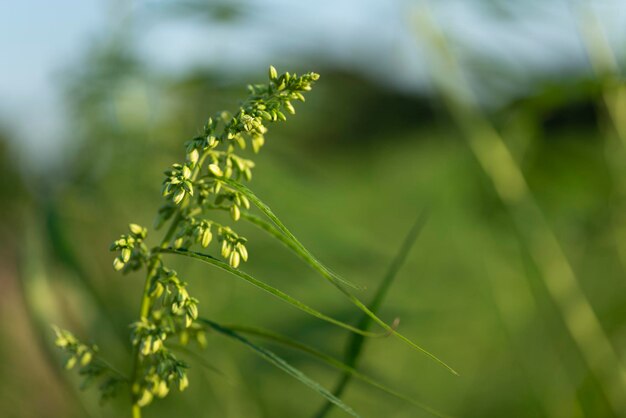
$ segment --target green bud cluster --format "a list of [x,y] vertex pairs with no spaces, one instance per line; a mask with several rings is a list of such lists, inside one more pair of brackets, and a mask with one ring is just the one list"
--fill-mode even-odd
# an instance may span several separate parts
[[82,367],[87,366],[92,360],[94,355],[97,351],[97,345],[89,346],[78,341],[74,335],[68,331],[59,328],[55,326],[53,328],[56,335],[55,344],[56,346],[64,349],[64,351],[70,355],[66,362],[66,369],[71,369],[79,362]]
[[[155,225],[158,229],[175,215],[177,216],[163,244],[178,249],[199,245],[205,249],[213,242],[217,242],[220,249],[219,253],[234,268],[248,260],[247,240],[228,226],[222,225],[206,217],[208,211],[219,208],[228,210],[233,221],[239,221],[242,210],[250,209],[250,201],[242,193],[229,187],[223,179],[251,181],[254,161],[237,154],[250,146],[255,154],[264,146],[268,123],[286,120],[285,112],[293,114],[295,110],[291,102],[295,100],[304,101],[303,92],[310,90],[318,75],[311,73],[299,76],[286,73],[279,76],[272,66],[269,71],[270,81],[267,85],[248,85],[250,95],[234,115],[224,111],[209,118],[201,133],[185,143],[185,162],[174,164],[166,171],[161,191],[166,201],[157,214]],[[148,314],[132,325],[132,341],[140,357],[141,367],[136,374],[132,389],[136,404],[141,407],[150,403],[154,397],[166,397],[172,383],[176,383],[181,391],[187,386],[186,366],[167,349],[166,341],[175,334],[184,345],[193,337],[201,347],[207,343],[203,328],[194,323],[198,316],[197,299],[189,296],[185,283],[180,280],[175,272],[163,266],[158,255],[153,255],[154,263],[147,292],[150,299]],[[123,237],[114,244],[115,249],[124,251],[129,238]],[[124,257],[117,257],[116,268],[124,261]]]
[[148,248],[144,243],[147,233],[147,229],[136,224],[129,224],[130,235],[122,235],[119,239],[112,243],[110,249],[112,251],[119,251],[120,254],[114,259],[113,264],[115,270],[121,270],[125,273],[140,269],[147,261],[149,252]]
[[166,346],[166,341],[173,336],[178,336],[181,344],[186,345],[191,337],[195,339],[202,348],[206,345],[206,337],[203,327],[193,322],[198,318],[198,299],[189,296],[186,283],[181,280],[176,272],[163,266],[159,266],[156,273],[152,276],[148,292],[151,303],[150,316],[131,324],[132,343],[142,357],[142,369],[133,386],[137,405],[144,406],[150,403],[154,397],[161,398],[167,395],[173,383],[182,391],[188,384],[185,363],[177,359]]
[[132,390],[136,395],[136,404],[140,407],[144,407],[151,403],[154,398],[163,398],[167,396],[172,386],[177,387],[181,392],[187,388],[189,383],[186,371],[188,367],[185,363],[179,360],[167,350],[160,350],[151,356],[151,360],[145,368],[145,372],[141,379],[137,381],[133,384]]
[[237,268],[241,260],[246,261],[248,260],[248,253],[245,244],[247,240],[244,238],[239,236],[228,227],[220,227],[221,249],[221,255],[226,259],[228,259],[229,263],[232,267]]
[[156,275],[153,276],[151,285],[149,291],[149,295],[153,301],[152,315],[155,321],[166,324],[168,330],[177,331],[188,328],[192,325],[193,321],[198,317],[197,299],[189,296],[186,288],[187,284],[179,279],[177,273],[173,270],[164,267],[160,267]]
[[177,205],[180,204],[187,194],[193,197],[193,188],[191,178],[192,172],[190,167],[194,164],[190,162],[184,165],[180,164],[174,164],[170,170],[165,171],[166,178],[163,183],[163,197],[170,197],[173,203]]
[[[246,196],[228,185],[228,181],[251,181],[255,163],[239,153],[250,148],[257,154],[265,143],[265,135],[270,123],[286,120],[285,113],[295,113],[292,101],[304,101],[303,92],[308,91],[319,76],[314,73],[299,75],[286,73],[279,75],[274,67],[269,68],[269,83],[248,86],[249,96],[234,114],[222,111],[209,118],[200,134],[185,143],[185,159],[164,172],[162,192],[165,201],[159,210],[155,222],[155,228],[159,229],[169,221],[169,228],[160,245],[150,249],[144,244],[148,229],[136,224],[129,224],[130,233],[122,236],[111,245],[111,250],[119,253],[113,261],[114,269],[125,273],[143,268],[147,271],[146,286],[143,295],[139,320],[131,324],[131,340],[135,350],[135,361],[131,378],[124,380],[130,383],[135,411],[151,403],[153,399],[166,397],[173,385],[182,391],[188,386],[187,365],[175,356],[168,347],[168,341],[176,336],[183,346],[194,339],[200,347],[206,346],[206,329],[195,321],[198,317],[198,300],[189,295],[186,283],[179,278],[176,272],[163,265],[160,252],[163,248],[188,249],[195,245],[208,249],[215,242],[220,254],[234,269],[248,260],[247,240],[228,226],[217,223],[208,216],[211,210],[228,210],[234,223],[241,218],[242,212],[250,209],[250,202]],[[57,344],[71,354],[68,366],[80,361],[87,368],[96,348],[81,345],[69,333],[59,330]],[[102,392],[114,393],[108,385]]]
[[[174,248],[189,248],[196,243],[205,248],[212,242],[211,222],[204,219],[197,220],[197,215],[218,207],[229,211],[234,222],[240,219],[242,211],[250,209],[250,202],[243,194],[227,186],[223,179],[243,180],[248,181],[252,179],[252,171],[255,165],[253,161],[238,154],[238,150],[245,150],[249,145],[256,154],[264,144],[268,123],[286,120],[285,113],[296,113],[291,101],[304,101],[303,92],[310,90],[313,82],[320,77],[314,73],[301,75],[285,73],[279,76],[275,68],[270,67],[268,84],[248,85],[250,95],[235,114],[220,112],[209,119],[201,133],[186,143],[186,163],[172,165],[171,169],[165,172],[166,177],[163,182],[163,194],[168,201],[159,211],[155,225],[159,228],[179,209],[183,221],[179,223],[177,231],[170,244]],[[221,247],[220,253],[234,268],[249,258],[245,246],[245,238],[239,237],[231,228],[221,227],[217,229]]]
[[78,367],[79,373],[84,379],[81,385],[83,389],[98,381],[101,395],[101,400],[105,400],[115,396],[120,386],[127,383],[127,379],[122,375],[111,367],[98,356],[98,348],[94,345],[87,345],[79,341],[71,332],[61,329],[56,326],[52,326],[55,333],[55,345],[63,350],[68,356],[65,366],[68,370]]

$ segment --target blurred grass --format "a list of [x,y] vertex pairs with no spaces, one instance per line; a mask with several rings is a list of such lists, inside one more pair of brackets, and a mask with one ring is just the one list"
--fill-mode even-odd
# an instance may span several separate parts
[[[543,281],[545,277],[526,245],[526,225],[516,224],[439,99],[404,96],[345,72],[322,72],[320,87],[289,125],[273,130],[259,159],[252,186],[311,252],[347,279],[369,287],[358,296],[369,301],[417,210],[430,206],[430,219],[379,313],[386,322],[401,317],[400,330],[458,368],[461,378],[455,378],[392,338],[370,340],[359,370],[450,415],[466,417],[536,417],[617,416],[603,388],[604,381],[590,372]],[[60,371],[61,359],[50,348],[51,335],[44,328],[50,321],[71,327],[80,336],[97,342],[115,365],[127,367],[127,326],[136,312],[142,278],[113,274],[108,245],[130,221],[150,225],[159,200],[162,169],[179,157],[182,142],[194,135],[209,113],[235,104],[240,91],[202,71],[172,80],[145,79],[138,65],[113,55],[111,68],[94,62],[94,74],[87,71],[70,92],[77,122],[75,151],[62,167],[39,178],[19,170],[3,150],[2,177],[16,180],[0,182],[1,214],[0,310],[3,320],[0,329],[0,405],[7,416],[118,417],[125,399],[101,409],[92,393],[76,393],[76,376]],[[600,118],[588,115],[602,98],[602,87],[593,79],[548,86],[496,113],[487,115],[521,170],[535,201],[568,260],[610,346],[619,354],[626,348],[626,283],[612,216],[621,200],[614,197],[625,185],[610,147],[615,135],[600,126]],[[194,365],[189,391],[148,407],[147,416],[291,417],[313,415],[320,399],[233,342],[211,335],[204,358],[227,377]],[[174,266],[201,298],[200,313],[221,323],[240,323],[272,329],[340,358],[346,334],[298,312],[251,287],[197,264]],[[242,268],[340,320],[354,322],[360,314],[284,248],[250,226],[238,226],[249,239],[250,262]],[[420,410],[355,381],[343,399],[367,416],[411,417],[427,415]],[[279,348],[275,352],[329,388],[337,380],[337,372],[315,365],[298,354]]]
[[541,274],[548,293],[558,308],[562,319],[590,371],[609,402],[616,415],[626,415],[626,369],[620,354],[613,347],[586,295],[580,285],[579,279],[558,238],[553,231],[526,180],[524,175],[501,135],[483,114],[481,107],[464,78],[457,60],[450,48],[445,36],[429,18],[429,13],[425,10],[416,26],[420,28],[433,47],[433,55],[440,60],[433,73],[435,82],[452,116],[463,132],[473,153],[491,182],[499,198],[506,207],[530,256]]

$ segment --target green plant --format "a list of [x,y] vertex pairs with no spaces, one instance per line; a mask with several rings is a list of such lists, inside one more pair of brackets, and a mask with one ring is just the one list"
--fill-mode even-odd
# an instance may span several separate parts
[[[129,375],[120,372],[103,359],[96,347],[81,343],[70,332],[54,327],[57,337],[56,344],[68,353],[67,369],[78,364],[86,384],[99,380],[103,398],[114,396],[125,385],[131,394],[133,418],[141,417],[141,409],[157,398],[165,397],[173,386],[183,391],[188,385],[187,363],[178,358],[171,349],[172,339],[177,338],[183,346],[194,340],[200,347],[206,346],[206,331],[212,330],[241,342],[268,361],[318,392],[330,402],[352,415],[358,416],[354,410],[334,395],[272,352],[253,343],[241,334],[248,332],[266,337],[272,335],[274,340],[316,354],[318,358],[390,393],[397,394],[358,372],[352,367],[303,345],[270,334],[239,327],[228,327],[199,316],[197,299],[189,294],[186,284],[176,272],[165,265],[164,256],[173,255],[202,261],[234,275],[311,315],[365,337],[395,335],[415,349],[424,353],[454,373],[449,366],[399,333],[381,319],[348,290],[357,286],[340,277],[322,264],[303,246],[270,209],[241,182],[251,180],[254,162],[237,153],[250,147],[256,154],[264,144],[268,123],[286,120],[285,113],[295,113],[292,101],[304,101],[303,93],[308,92],[319,76],[313,72],[299,76],[287,73],[280,75],[270,66],[268,84],[249,86],[249,96],[235,113],[222,112],[209,119],[201,134],[186,143],[186,159],[165,172],[163,187],[164,204],[158,211],[155,230],[169,224],[159,244],[153,247],[146,245],[148,229],[136,224],[129,224],[129,233],[112,243],[111,250],[118,253],[113,262],[113,268],[124,273],[146,270],[145,284],[141,297],[139,318],[131,324],[131,338],[133,350],[133,366]],[[228,225],[219,224],[208,215],[217,210],[228,211],[233,221],[245,220],[255,225],[281,242],[330,282],[363,312],[368,321],[356,327],[330,317],[237,268],[248,259],[247,240]],[[216,242],[222,259],[191,249],[195,247],[207,248]],[[384,328],[382,333],[366,331],[370,320]],[[269,221],[248,212],[255,206]]]

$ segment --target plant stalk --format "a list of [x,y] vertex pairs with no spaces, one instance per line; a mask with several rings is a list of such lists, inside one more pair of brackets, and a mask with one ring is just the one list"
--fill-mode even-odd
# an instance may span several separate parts
[[[159,264],[161,260],[161,255],[157,253],[152,256],[148,269],[144,285],[140,307],[139,319],[146,319],[150,312],[150,302],[149,291],[152,279],[156,273]],[[137,381],[141,356],[138,345],[134,349],[132,372],[130,384],[131,403],[132,405],[131,414],[132,418],[141,418],[141,407],[135,403],[135,398],[134,387]],[[177,212],[159,246],[159,248],[166,248],[182,219],[182,211],[188,201],[188,196],[185,200],[178,208]],[[202,165],[209,153],[205,151],[197,163],[191,177],[192,182],[196,179]]]

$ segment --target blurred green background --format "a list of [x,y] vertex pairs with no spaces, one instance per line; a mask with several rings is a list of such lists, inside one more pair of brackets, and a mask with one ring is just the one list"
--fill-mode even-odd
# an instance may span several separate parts
[[[214,111],[235,108],[249,83],[264,82],[269,63],[284,71],[317,71],[322,79],[287,124],[272,127],[250,185],[312,252],[346,278],[369,287],[358,296],[368,301],[418,214],[428,209],[428,221],[379,312],[387,322],[400,317],[400,330],[460,371],[457,378],[392,337],[368,341],[359,370],[448,415],[462,417],[626,417],[626,93],[623,80],[626,9],[620,2],[564,2],[446,1],[440,2],[382,1],[294,4],[284,1],[136,1],[61,2],[55,10],[37,1],[2,6],[5,66],[0,122],[0,415],[8,417],[110,417],[127,415],[126,397],[100,407],[95,390],[80,392],[77,374],[62,370],[63,357],[53,346],[49,324],[57,323],[98,346],[114,364],[128,369],[128,324],[136,318],[143,276],[115,274],[108,246],[132,222],[151,225],[160,201],[162,170],[182,158],[184,141],[193,137]],[[222,372],[218,375],[191,361],[190,388],[146,407],[146,417],[311,417],[324,400],[234,342],[212,334],[203,358]],[[201,303],[201,314],[222,322],[269,327],[341,358],[347,334],[314,319],[229,276],[200,264],[175,265]],[[286,250],[251,227],[238,226],[249,239],[250,260],[243,269],[332,316],[354,323],[360,315],[341,296]],[[416,417],[430,414],[356,381],[344,399],[365,417]],[[330,388],[339,373],[298,353],[263,343]],[[50,56],[50,73],[42,76],[33,56]],[[69,41],[56,56],[55,38]]]

